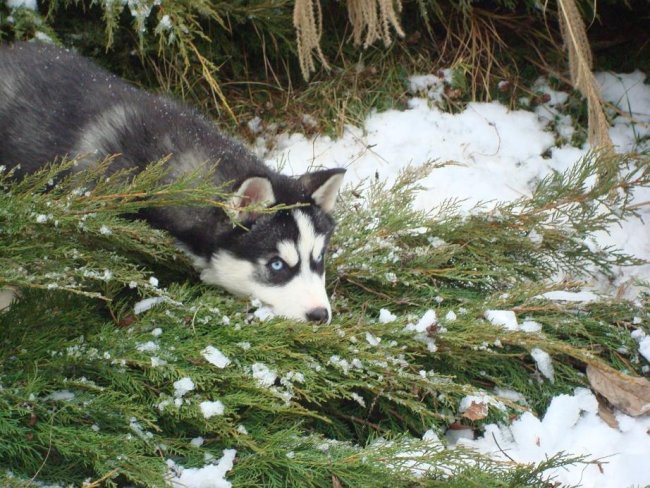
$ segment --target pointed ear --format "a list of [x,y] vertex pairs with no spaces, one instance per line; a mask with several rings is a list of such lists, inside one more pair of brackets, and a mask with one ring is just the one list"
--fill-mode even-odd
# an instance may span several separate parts
[[346,169],[340,168],[331,169],[304,174],[299,179],[305,191],[324,212],[331,213],[334,207],[339,190],[342,184]]
[[255,219],[258,215],[248,210],[242,210],[246,207],[253,206],[262,206],[266,207],[275,204],[275,197],[272,185],[268,178],[260,177],[252,177],[245,180],[231,199],[230,204],[236,213],[236,218],[241,221]]

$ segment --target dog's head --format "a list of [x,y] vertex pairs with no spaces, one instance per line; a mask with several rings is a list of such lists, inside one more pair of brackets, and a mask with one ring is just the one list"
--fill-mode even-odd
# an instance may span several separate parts
[[[331,319],[331,308],[325,287],[325,274],[324,263],[327,246],[335,225],[332,213],[345,171],[341,169],[330,169],[306,174],[295,180],[280,179],[274,183],[267,177],[251,177],[241,183],[231,204],[244,228],[236,228],[225,236],[201,272],[201,279],[206,283],[218,285],[235,294],[256,298],[273,308],[277,314],[295,319],[329,323]],[[251,206],[272,206],[280,204],[302,204],[307,204],[297,208],[281,210],[270,213],[261,213],[249,210]]]

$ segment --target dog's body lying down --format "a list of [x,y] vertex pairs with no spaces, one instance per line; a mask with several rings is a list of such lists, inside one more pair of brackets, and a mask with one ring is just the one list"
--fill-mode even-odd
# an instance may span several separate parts
[[142,215],[152,226],[168,230],[193,258],[204,282],[221,286],[233,293],[257,298],[282,315],[302,320],[327,321],[331,320],[331,309],[326,292],[323,259],[334,224],[331,214],[344,173],[342,169],[320,171],[293,178],[272,171],[242,146],[218,131],[214,124],[194,110],[166,97],[153,95],[131,86],[77,54],[57,47],[30,43],[0,44],[0,164],[10,167],[18,166],[17,177],[29,173],[60,156],[81,157],[78,169],[94,164],[111,155],[118,155],[111,165],[111,171],[127,168],[143,169],[147,164],[169,156],[170,178],[178,177],[208,163],[216,166],[212,174],[216,185],[233,182],[230,189],[235,195],[231,203],[235,208],[258,204],[268,205],[306,203],[303,207],[260,215],[239,212],[246,230],[234,225],[224,211],[216,207],[195,208],[171,207],[145,210]]

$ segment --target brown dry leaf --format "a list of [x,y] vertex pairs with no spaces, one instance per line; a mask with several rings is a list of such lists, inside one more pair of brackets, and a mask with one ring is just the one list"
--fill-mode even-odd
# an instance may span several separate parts
[[619,424],[612,410],[603,398],[599,395],[597,396],[598,406],[598,414],[604,422],[608,425],[613,428],[618,429]]
[[472,402],[470,406],[462,413],[462,417],[464,417],[474,421],[483,419],[487,416],[488,412],[488,406],[485,404]]
[[334,475],[332,475],[332,488],[342,488],[342,485],[339,479]]
[[611,404],[625,413],[632,416],[639,416],[650,412],[650,382],[646,378],[629,376],[612,369],[605,369],[591,364],[587,366],[587,375],[591,385],[594,390],[604,396]]

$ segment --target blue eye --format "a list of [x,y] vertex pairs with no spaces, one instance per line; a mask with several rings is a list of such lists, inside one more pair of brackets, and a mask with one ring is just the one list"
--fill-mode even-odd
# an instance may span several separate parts
[[279,258],[276,258],[269,262],[269,265],[273,271],[281,271],[284,267],[285,264],[283,260]]
[[325,251],[322,251],[317,257],[315,260],[315,263],[319,263],[323,260]]

